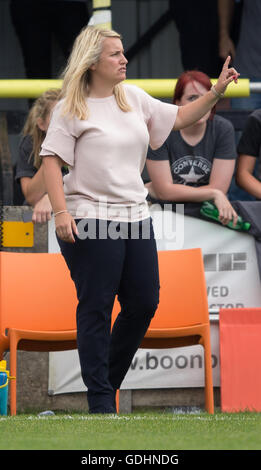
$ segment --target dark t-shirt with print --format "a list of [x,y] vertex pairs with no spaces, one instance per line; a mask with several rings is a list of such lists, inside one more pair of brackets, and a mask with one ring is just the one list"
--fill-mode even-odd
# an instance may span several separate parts
[[214,158],[227,160],[236,159],[236,151],[234,129],[231,122],[220,116],[215,115],[213,119],[208,119],[205,133],[198,145],[192,146],[184,141],[179,131],[172,131],[167,139],[159,149],[155,150],[149,149],[147,158],[153,160],[169,160],[173,179],[173,183],[194,186],[196,187],[208,184],[211,172],[213,162]]

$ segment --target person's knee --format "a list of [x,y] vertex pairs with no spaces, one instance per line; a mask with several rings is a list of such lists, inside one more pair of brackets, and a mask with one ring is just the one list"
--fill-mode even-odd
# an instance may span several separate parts
[[158,307],[159,300],[158,296],[151,296],[151,298],[146,300],[143,304],[143,310],[145,315],[150,317],[151,318],[153,317]]
[[127,312],[130,314],[128,315],[133,315],[139,317],[139,318],[143,317],[145,319],[151,319],[154,315],[158,307],[159,299],[158,295],[155,293],[153,293],[147,296],[145,295],[139,298],[134,299],[133,298],[131,303],[125,304]]

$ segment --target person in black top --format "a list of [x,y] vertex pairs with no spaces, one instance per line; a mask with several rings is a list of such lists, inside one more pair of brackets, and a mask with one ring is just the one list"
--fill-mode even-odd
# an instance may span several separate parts
[[45,137],[47,129],[49,125],[52,110],[59,97],[60,90],[55,88],[48,90],[39,97],[34,103],[29,113],[23,129],[23,137],[19,147],[19,153],[16,168],[16,181],[20,183],[21,187],[26,203],[34,208],[32,219],[34,222],[43,223],[51,219],[52,208],[48,196],[46,192],[41,163],[41,159],[39,156],[41,145]]
[[236,172],[236,180],[237,184],[255,199],[261,200],[261,178],[260,171],[261,145],[261,109],[257,109],[249,116],[238,145],[238,151],[239,157]]
[[[87,0],[10,0],[10,11],[11,17],[21,48],[24,61],[26,77],[30,79],[46,79],[55,78],[59,71],[59,68],[63,68],[69,56],[75,38],[83,27],[87,25],[89,19],[88,4]],[[54,59],[54,39],[59,46],[63,56],[63,63],[60,64],[62,56]],[[52,70],[56,67],[58,70]]]

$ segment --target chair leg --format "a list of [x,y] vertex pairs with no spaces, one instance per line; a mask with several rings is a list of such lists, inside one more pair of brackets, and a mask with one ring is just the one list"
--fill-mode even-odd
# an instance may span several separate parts
[[9,346],[8,341],[6,341],[2,342],[0,338],[0,360],[3,360],[4,358],[4,354],[8,349],[9,351]]
[[12,416],[16,415],[16,385],[17,363],[17,339],[15,335],[11,334],[10,335],[10,375],[15,378],[10,380],[10,411]]
[[117,389],[116,394],[116,409],[118,415],[119,413],[119,401],[120,391],[121,390]]
[[212,371],[212,367],[211,348],[209,335],[206,335],[204,339],[204,345],[203,343],[204,351],[205,373],[205,405],[206,411],[211,414],[214,414],[214,401],[213,386]]

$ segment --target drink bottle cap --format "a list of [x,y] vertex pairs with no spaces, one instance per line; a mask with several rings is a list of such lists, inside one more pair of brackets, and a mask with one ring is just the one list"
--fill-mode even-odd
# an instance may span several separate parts
[[252,225],[248,222],[244,222],[244,228],[245,230],[249,230],[251,226]]
[[0,360],[0,371],[6,371],[6,364],[7,364],[6,360],[2,360],[1,362]]

